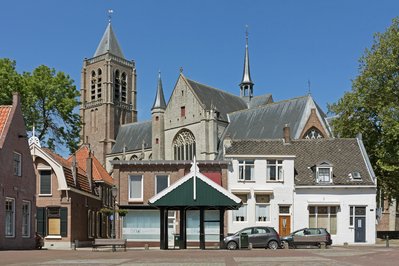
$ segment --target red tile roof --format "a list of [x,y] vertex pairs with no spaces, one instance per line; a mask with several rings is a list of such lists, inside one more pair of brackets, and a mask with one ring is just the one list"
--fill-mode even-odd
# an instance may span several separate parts
[[[95,156],[91,152],[92,162],[93,163],[92,170],[93,180],[96,181],[103,181],[111,185],[113,184],[113,180],[111,176],[108,174],[106,170],[101,164]],[[76,159],[76,161],[78,165],[82,170],[86,172],[86,161],[89,155],[89,149],[86,145],[82,145],[75,153]],[[72,156],[68,157],[68,162],[72,162]]]
[[3,134],[3,131],[7,122],[8,118],[12,108],[12,106],[7,105],[0,105],[0,138]]
[[76,184],[73,178],[71,167],[72,165],[72,160],[70,161],[65,159],[59,155],[47,148],[42,148],[42,150],[46,152],[49,155],[55,160],[63,166],[65,176],[68,187],[72,187],[89,193],[93,193],[92,192],[89,181],[84,170],[80,168],[78,163],[77,172]]

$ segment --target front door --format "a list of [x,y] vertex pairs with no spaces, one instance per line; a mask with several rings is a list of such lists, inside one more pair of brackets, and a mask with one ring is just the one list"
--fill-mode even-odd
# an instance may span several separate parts
[[366,242],[365,235],[366,222],[365,217],[355,217],[355,242]]
[[290,220],[290,216],[279,216],[279,234],[280,236],[284,236],[289,235],[291,231],[290,224],[291,224]]

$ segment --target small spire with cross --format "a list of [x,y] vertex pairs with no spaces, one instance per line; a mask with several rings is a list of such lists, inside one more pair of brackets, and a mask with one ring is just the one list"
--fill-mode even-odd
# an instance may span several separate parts
[[180,67],[180,73],[183,73],[183,67]]
[[246,43],[248,43],[248,33],[249,35],[248,30],[248,25],[244,26],[246,27]]
[[308,80],[308,95],[311,95],[311,83],[309,79]]
[[113,9],[108,9],[107,14],[108,12],[108,17],[109,23],[111,23],[112,17],[113,11],[114,13]]

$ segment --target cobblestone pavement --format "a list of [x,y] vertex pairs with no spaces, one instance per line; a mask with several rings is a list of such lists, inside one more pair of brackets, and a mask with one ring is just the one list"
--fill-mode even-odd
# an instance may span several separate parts
[[334,247],[327,249],[297,249],[267,250],[261,249],[229,251],[231,250],[209,250],[187,249],[189,250],[130,249],[126,252],[120,250],[113,252],[109,249],[104,248],[94,252],[87,248],[81,248],[77,250],[45,250],[23,251],[0,251],[0,265],[41,265],[45,266],[58,265],[64,266],[83,265],[91,266],[114,265],[122,266],[129,265],[141,266],[142,265],[193,265],[197,266],[204,265],[218,266],[227,265],[270,265],[274,266],[279,265],[344,265],[342,266],[351,265],[398,265],[399,255],[399,246],[392,246],[388,248],[383,245],[377,245],[373,246],[364,246]]

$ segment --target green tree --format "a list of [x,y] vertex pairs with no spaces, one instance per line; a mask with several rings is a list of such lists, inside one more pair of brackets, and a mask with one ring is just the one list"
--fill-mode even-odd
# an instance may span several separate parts
[[11,96],[13,91],[18,91],[21,95],[21,101],[24,118],[29,131],[32,130],[32,126],[35,125],[36,134],[42,142],[48,147],[53,150],[59,145],[68,147],[71,153],[76,150],[79,138],[80,122],[80,117],[75,109],[79,104],[78,98],[79,94],[72,79],[63,72],[57,72],[55,69],[42,65],[34,69],[32,73],[26,72],[18,74],[15,68],[15,62],[8,59],[0,59],[0,103],[11,103]]
[[362,133],[364,143],[378,180],[379,187],[389,199],[399,199],[399,21],[397,17],[385,32],[375,34],[373,44],[370,49],[366,49],[364,55],[360,58],[359,75],[352,81],[352,90],[348,92],[336,103],[329,105],[329,111],[337,116],[332,123],[335,133],[341,137],[353,137],[358,133]]
[[6,104],[10,104],[12,101],[12,92],[15,91],[19,92],[22,96],[23,93],[22,88],[22,79],[20,74],[16,70],[16,62],[5,58],[3,59],[0,58],[0,105]]

